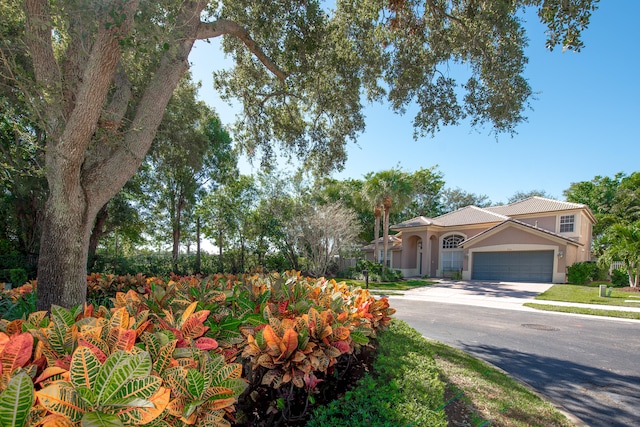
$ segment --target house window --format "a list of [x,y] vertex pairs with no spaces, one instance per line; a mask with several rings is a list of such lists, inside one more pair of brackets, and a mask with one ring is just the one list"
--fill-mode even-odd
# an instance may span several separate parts
[[559,228],[560,233],[569,233],[574,231],[575,217],[575,215],[568,215],[564,216],[561,216],[560,219],[560,230]]
[[445,275],[448,272],[458,272],[462,270],[463,264],[463,252],[458,250],[454,251],[446,251],[442,253],[442,269]]
[[441,264],[443,275],[447,276],[451,272],[461,272],[463,265],[463,253],[462,249],[459,249],[459,245],[466,239],[461,235],[449,235],[451,236],[444,237],[442,243]]
[[[390,268],[392,264],[392,252],[390,248],[387,252],[387,259],[386,268]],[[378,264],[383,264],[384,260],[384,249],[380,249],[379,252]]]
[[453,249],[458,248],[459,244],[463,241],[464,241],[464,237],[460,235],[450,235],[452,236],[448,236],[443,239],[442,248],[445,249]]

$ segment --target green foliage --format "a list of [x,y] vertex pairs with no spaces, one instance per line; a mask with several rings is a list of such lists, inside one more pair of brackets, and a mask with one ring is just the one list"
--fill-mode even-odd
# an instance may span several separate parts
[[310,427],[330,426],[341,427],[391,426],[447,426],[446,417],[443,410],[444,394],[444,385],[439,378],[439,372],[434,361],[427,341],[402,321],[394,320],[388,329],[378,335],[378,357],[374,364],[374,370],[359,382],[358,386],[339,399],[326,406],[315,410],[310,421],[306,425]]
[[[593,232],[594,236],[599,237],[606,234],[610,227],[618,223],[629,223],[640,219],[640,180],[640,172],[635,172],[628,176],[620,171],[613,177],[596,176],[590,181],[585,181],[574,183],[564,192],[567,201],[586,204],[594,214],[597,220]],[[596,246],[595,251],[599,252],[603,249]]]
[[358,260],[355,267],[348,268],[347,277],[357,280],[365,280],[363,270],[368,270],[369,282],[394,282],[403,279],[402,271],[398,270],[386,269],[386,272],[383,268],[383,265],[379,263],[375,263],[369,260]]
[[10,276],[11,282],[13,286],[21,286],[27,282],[28,279],[26,270],[21,268],[17,268],[15,269],[11,269],[10,272]]
[[28,420],[28,416],[34,401],[34,389],[32,380],[25,371],[19,371],[12,376],[6,388],[0,392],[0,427],[21,427],[25,426]]
[[[284,274],[194,277],[172,276],[170,280],[137,276],[92,275],[87,278],[92,294],[107,295],[100,287],[116,292],[112,309],[89,306],[67,309],[53,305],[49,318],[45,312],[30,313],[20,320],[0,320],[0,358],[7,367],[1,370],[5,385],[12,379],[7,375],[19,367],[30,373],[37,398],[30,425],[39,423],[46,416],[87,424],[126,425],[153,422],[179,427],[194,424],[227,426],[226,415],[232,413],[240,395],[238,417],[253,416],[256,392],[265,406],[262,416],[274,411],[281,420],[304,419],[316,396],[330,392],[331,380],[347,374],[355,358],[371,348],[374,338],[390,323],[393,312],[386,298],[376,299],[368,291],[331,280],[302,277],[297,271]],[[12,296],[34,295],[32,284],[9,291]]]
[[[181,254],[178,260],[176,269],[170,253],[153,253],[132,255],[124,256],[125,255],[114,256],[110,255],[104,251],[98,251],[96,261],[91,271],[93,273],[102,273],[118,275],[130,275],[134,276],[140,274],[150,277],[167,277],[172,273],[180,275],[189,275],[196,274],[196,257],[193,253],[189,255]],[[204,274],[211,274],[219,272],[219,261],[218,256],[201,253],[201,259],[200,272]],[[253,266],[254,264],[251,260],[247,263]]]
[[147,352],[132,353],[121,350],[112,353],[102,362],[93,348],[80,346],[74,352],[71,358],[69,374],[69,381],[60,380],[53,382],[37,392],[39,402],[47,411],[64,416],[74,422],[81,421],[83,425],[94,423],[101,419],[114,423],[138,425],[149,423],[162,414],[169,401],[169,390],[163,388],[161,378],[151,375],[152,361]]
[[611,274],[611,283],[615,285],[622,286],[628,286],[629,282],[629,278],[627,272],[620,269],[614,269]]
[[23,286],[21,287],[6,291],[0,289],[0,318],[7,320],[12,320],[25,318],[36,310],[36,294],[31,291],[31,286]]
[[567,281],[572,284],[582,285],[595,280],[600,280],[603,276],[606,276],[607,272],[598,266],[598,264],[594,262],[579,262],[567,267]]
[[619,222],[612,225],[606,232],[602,240],[604,243],[604,250],[599,259],[599,264],[608,267],[613,261],[621,261],[628,272],[628,280],[629,286],[640,286],[640,220],[631,223],[627,222]]

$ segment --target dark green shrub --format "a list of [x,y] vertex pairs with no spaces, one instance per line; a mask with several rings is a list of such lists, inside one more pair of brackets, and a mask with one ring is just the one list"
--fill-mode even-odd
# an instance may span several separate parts
[[28,278],[26,270],[21,268],[17,268],[15,269],[11,269],[10,272],[10,280],[13,286],[13,287],[17,287],[21,286],[27,282]]
[[627,272],[621,269],[616,269],[612,271],[611,276],[611,282],[613,285],[624,286],[628,286],[629,284],[629,277]]
[[36,311],[36,292],[31,292],[19,295],[12,299],[6,291],[4,294],[0,294],[0,318],[11,321],[17,319],[26,319],[28,315]]
[[363,270],[368,270],[369,282],[392,282],[402,280],[403,276],[400,270],[395,270],[388,268],[384,272],[382,264],[376,263],[369,260],[359,260],[354,267],[349,268],[347,271],[347,277],[356,280],[364,280],[364,275]]
[[595,280],[603,280],[606,276],[607,272],[599,267],[596,262],[579,262],[567,267],[567,279],[568,283],[582,285]]
[[379,334],[378,349],[379,355],[373,366],[373,372],[365,376],[354,389],[346,393],[345,396],[325,406],[316,409],[306,427],[320,427],[419,426],[447,426],[444,410],[444,385],[439,378],[439,373],[431,353],[428,342],[405,322],[394,320],[388,329]]

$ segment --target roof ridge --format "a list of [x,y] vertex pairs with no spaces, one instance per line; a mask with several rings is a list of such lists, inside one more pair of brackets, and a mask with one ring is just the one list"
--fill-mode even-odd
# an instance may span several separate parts
[[485,208],[482,208],[474,205],[470,205],[467,207],[473,208],[480,211],[485,212],[498,217],[505,220],[510,218],[509,216],[493,212]]
[[473,205],[468,205],[463,207],[447,213],[439,216],[433,219],[436,219],[448,216],[459,212],[465,210],[469,209],[473,209],[487,213],[491,215],[496,216],[502,219],[505,219],[510,217],[504,215],[493,212],[486,209],[487,208],[483,208]]
[[522,203],[531,199],[534,199],[544,201],[557,203],[568,204],[581,207],[589,207],[586,205],[581,203],[577,203],[568,201],[564,201],[550,198],[547,197],[537,196],[534,195],[526,198],[503,206],[509,206],[516,205]]

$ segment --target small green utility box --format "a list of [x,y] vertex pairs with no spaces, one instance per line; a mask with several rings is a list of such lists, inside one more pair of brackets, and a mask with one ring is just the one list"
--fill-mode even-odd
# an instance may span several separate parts
[[602,284],[600,285],[599,286],[599,297],[607,297],[607,285]]

